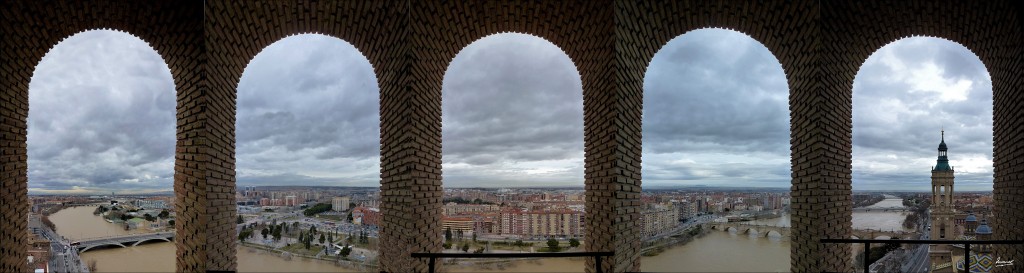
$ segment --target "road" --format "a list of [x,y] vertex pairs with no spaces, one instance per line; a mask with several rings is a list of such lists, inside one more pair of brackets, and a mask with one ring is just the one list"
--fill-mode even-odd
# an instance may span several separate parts
[[[903,266],[902,268],[904,272],[929,272],[929,269],[931,262],[928,254],[929,244],[920,244],[914,250],[909,259],[909,263]],[[921,234],[920,239],[925,240],[929,239],[929,231],[926,227],[931,225],[929,217],[925,217],[922,224],[918,226],[918,231]]]
[[70,246],[71,242],[58,235],[51,229],[42,224],[38,215],[30,214],[29,226],[34,232],[50,241],[51,251],[49,265],[51,272],[63,273],[64,272],[89,272],[87,266],[82,262],[77,250]]

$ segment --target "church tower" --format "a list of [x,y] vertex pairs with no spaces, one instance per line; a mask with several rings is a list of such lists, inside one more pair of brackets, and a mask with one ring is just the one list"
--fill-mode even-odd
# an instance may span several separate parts
[[[935,240],[954,240],[954,217],[955,213],[953,208],[954,178],[954,170],[949,164],[947,154],[948,149],[944,141],[944,132],[943,130],[938,150],[938,155],[937,164],[932,168],[931,177],[932,194],[930,214],[931,226],[930,239]],[[948,245],[930,245],[929,254],[932,266],[930,272],[944,272],[951,271],[952,253]],[[938,264],[939,268],[935,268]]]
[[944,141],[944,131],[938,149],[938,155],[937,164],[932,168],[931,177],[932,192],[931,209],[930,213],[932,226],[931,239],[936,240],[950,240],[954,239],[954,230],[953,226],[954,218],[953,204],[954,182],[954,170],[949,164],[947,154],[947,147]]

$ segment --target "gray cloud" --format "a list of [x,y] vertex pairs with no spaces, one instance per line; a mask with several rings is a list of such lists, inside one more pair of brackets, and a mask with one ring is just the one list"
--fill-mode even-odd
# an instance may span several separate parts
[[652,59],[644,81],[643,160],[643,181],[645,186],[680,186],[687,185],[775,187],[787,187],[789,180],[789,133],[788,88],[780,63],[763,45],[743,33],[719,29],[706,29],[693,31],[670,41]]
[[374,73],[369,62],[354,46],[340,39],[321,35],[300,35],[283,39],[268,46],[251,61],[242,75],[238,88],[237,141],[237,157],[238,183],[246,185],[338,185],[373,186],[379,184],[379,93]]
[[956,169],[956,184],[960,190],[991,190],[992,172],[992,101],[991,82],[985,67],[975,55],[959,44],[938,38],[914,37],[894,42],[873,53],[863,65],[854,82],[853,181],[855,190],[899,189],[912,190],[927,190],[930,180],[930,167],[935,164],[940,129],[945,128],[951,163]]
[[460,51],[451,63],[445,75],[442,91],[442,121],[443,165],[445,186],[533,186],[554,185],[583,186],[583,117],[582,86],[577,69],[567,55],[555,45],[538,37],[521,34],[498,34],[476,41]]
[[[174,118],[175,96],[169,71],[160,56],[139,39],[119,32],[91,31],[66,39],[46,56],[36,70],[30,87],[29,142],[29,175],[31,191],[167,191],[173,183]],[[738,32],[722,30],[698,30],[671,41],[652,60],[645,79],[643,174],[644,186],[708,185],[789,187],[788,89],[780,64],[763,45]],[[576,67],[560,49],[539,37],[503,33],[481,39],[462,50],[451,63],[442,86],[443,164],[445,186],[579,186],[583,184],[582,88]],[[279,41],[265,49],[249,65],[239,82],[236,155],[240,185],[338,185],[371,186],[379,184],[379,95],[373,70],[362,54],[344,41],[320,35],[300,35]],[[980,61],[960,45],[931,38],[911,38],[884,47],[866,61],[854,84],[854,186],[858,190],[927,188],[940,128],[945,127],[953,165],[957,168],[957,184],[961,190],[991,189],[991,82]]]
[[168,190],[172,189],[173,156],[175,141],[175,94],[172,77],[166,63],[146,42],[123,32],[97,30],[77,34],[62,41],[46,54],[36,68],[29,86],[28,151],[29,184],[30,192],[44,192],[52,190],[114,188],[126,190]]

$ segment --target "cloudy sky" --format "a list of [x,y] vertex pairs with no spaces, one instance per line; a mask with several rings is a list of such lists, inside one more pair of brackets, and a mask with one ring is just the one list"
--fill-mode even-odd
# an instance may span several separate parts
[[789,184],[789,140],[788,87],[780,64],[763,45],[741,33],[718,29],[707,29],[689,32],[670,41],[656,53],[648,68],[644,81],[643,164],[643,182],[645,186],[654,187],[683,185],[781,187]]
[[289,37],[272,44],[259,53],[248,65],[241,78],[238,89],[237,144],[237,180],[240,185],[306,185],[379,186],[379,90],[371,64],[354,46],[342,40],[329,36],[308,34]]
[[471,44],[458,53],[445,74],[442,90],[442,128],[443,176],[446,186],[486,186],[490,187],[523,186],[583,186],[583,114],[582,85],[579,73],[570,59],[560,48],[541,38],[523,34],[500,34],[486,37]]
[[175,141],[175,91],[169,68],[159,55],[144,41],[123,32],[96,30],[78,34],[64,40],[48,52],[36,68],[29,86],[28,149],[29,193],[69,193],[104,192],[115,189],[121,192],[169,191],[173,188],[173,157]]
[[[172,187],[175,97],[170,72],[158,54],[143,41],[118,31],[90,31],[67,38],[46,55],[36,70],[30,86],[29,143],[29,177],[31,193],[169,191]],[[672,40],[654,56],[645,79],[643,178],[645,186],[721,185],[751,187],[789,187],[788,88],[780,64],[764,46],[741,33],[719,29],[697,30]],[[571,60],[556,46],[538,37],[518,34],[501,34],[486,37],[467,46],[452,60],[442,85],[443,175],[447,187],[583,186],[582,90],[579,75]],[[237,168],[239,185],[321,185],[378,186],[379,136],[378,89],[370,63],[352,45],[335,38],[318,35],[298,35],[273,43],[251,61],[238,84]],[[957,183],[960,190],[991,190],[991,82],[981,62],[965,48],[943,39],[908,38],[884,47],[867,60],[854,83],[854,190],[900,189],[927,190],[929,168],[934,163],[940,128],[945,127],[952,165],[957,169]]]
[[854,131],[853,170],[854,190],[894,189],[927,190],[930,184],[930,168],[935,165],[941,129],[945,129],[945,139],[949,149],[950,164],[955,168],[955,184],[958,190],[992,190],[993,171],[992,160],[992,88],[989,74],[977,56],[961,45],[940,38],[915,37],[897,41],[882,48],[869,57],[855,78],[853,90],[854,116]]

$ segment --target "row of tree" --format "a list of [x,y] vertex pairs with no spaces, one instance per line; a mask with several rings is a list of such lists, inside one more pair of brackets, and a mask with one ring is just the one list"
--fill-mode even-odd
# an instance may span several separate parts
[[308,217],[311,216],[331,210],[332,207],[331,204],[323,203],[319,203],[303,211],[303,214]]

